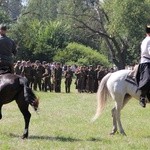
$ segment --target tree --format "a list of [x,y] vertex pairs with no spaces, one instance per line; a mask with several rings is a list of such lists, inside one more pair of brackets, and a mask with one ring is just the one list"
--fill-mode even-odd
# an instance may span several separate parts
[[28,1],[28,2],[26,6],[22,12],[22,16],[25,17],[26,17],[27,21],[29,19],[37,19],[41,21],[56,20],[58,12],[57,11],[57,6],[60,0],[32,0]]
[[139,54],[137,51],[139,48],[140,42],[144,33],[144,27],[148,19],[148,13],[150,9],[149,0],[124,0],[120,2],[119,0],[102,0],[104,1],[96,0],[34,0],[30,0],[24,8],[17,22],[18,30],[16,34],[21,40],[22,48],[26,51],[32,51],[35,56],[46,53],[45,57],[50,55],[46,54],[49,53],[52,58],[61,48],[62,51],[69,41],[80,43],[91,47],[101,53],[106,55],[119,69],[123,69],[126,65],[131,63],[136,59]]
[[37,20],[28,21],[24,22],[22,19],[20,23],[19,21],[14,28],[13,36],[19,44],[20,50],[18,54],[19,55],[18,58],[23,59],[29,59],[33,60],[37,59],[42,60],[52,61],[54,56],[58,51],[59,49],[63,49],[67,44],[69,36],[68,35],[68,27],[63,25],[61,22],[56,21],[52,22],[50,21],[44,22]]
[[10,18],[9,17],[4,10],[0,9],[0,23],[5,23],[5,24],[10,22]]
[[109,15],[109,22],[107,23],[109,34],[116,39],[119,47],[123,47],[119,50],[121,51],[120,55],[125,57],[124,58],[125,63],[130,63],[138,57],[139,57],[140,46],[140,42],[142,39],[145,32],[145,26],[148,22],[149,15],[146,13],[150,11],[150,8],[148,4],[148,3],[143,0],[134,0],[130,1],[130,0],[121,1],[117,0],[111,1],[112,0],[107,0],[105,4],[105,12],[106,10],[108,17]]
[[21,12],[22,7],[22,3],[21,2],[23,1],[19,0],[1,0],[0,5],[1,7],[5,12],[8,16],[11,16],[9,17],[13,20],[16,20],[20,14]]
[[[63,1],[61,6],[60,13],[64,16],[72,19],[75,25],[74,28],[78,29],[76,30],[82,29],[82,31],[89,31],[91,35],[94,34],[94,35],[98,35],[100,40],[102,38],[104,42],[105,42],[110,53],[110,57],[113,62],[118,68],[119,69],[123,69],[128,62],[126,61],[128,60],[126,56],[130,51],[128,50],[133,50],[134,46],[134,42],[139,40],[139,37],[141,37],[142,32],[139,32],[139,35],[137,39],[135,32],[131,32],[133,29],[140,25],[140,27],[144,27],[145,23],[144,19],[145,20],[147,20],[148,15],[144,15],[143,12],[148,12],[149,8],[147,3],[143,1],[139,0],[134,0],[132,1],[128,0],[124,0],[121,2],[118,0],[113,1],[109,0],[105,0],[104,2],[101,2],[97,0],[90,1],[88,0],[81,0],[83,1],[75,0],[69,0],[65,2]],[[117,27],[118,24],[120,28],[122,26],[124,27],[122,31],[118,29],[118,25]],[[114,25],[114,23],[112,20],[117,20]],[[114,30],[112,32],[112,29],[116,29]],[[135,23],[131,22],[136,22],[136,25]]]
[[91,47],[94,49],[99,50],[101,46],[100,47],[101,41],[101,37],[97,34],[92,31],[87,29],[86,27],[82,25],[80,21],[85,22],[94,28],[98,28],[98,24],[95,22],[93,17],[95,14],[91,9],[89,6],[89,2],[78,0],[62,0],[58,5],[58,19],[63,21],[71,26],[71,35],[72,41],[86,45]]

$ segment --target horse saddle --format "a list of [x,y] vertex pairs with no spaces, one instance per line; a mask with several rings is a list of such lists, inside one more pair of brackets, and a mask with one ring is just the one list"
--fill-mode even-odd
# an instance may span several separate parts
[[128,74],[125,80],[126,81],[132,84],[137,85],[136,82],[135,76]]
[[0,76],[2,74],[11,73],[11,71],[10,67],[6,66],[2,66],[4,67],[0,67]]
[[[135,76],[131,73],[129,73],[126,78],[125,81],[126,81],[136,86],[137,86],[136,81],[136,80]],[[149,100],[146,102],[150,103],[150,91],[149,91],[146,96],[147,96],[147,100]]]
[[130,71],[125,80],[130,83],[136,85],[137,85],[136,82],[136,78],[138,71],[138,69],[139,65],[135,65],[133,69],[133,70]]

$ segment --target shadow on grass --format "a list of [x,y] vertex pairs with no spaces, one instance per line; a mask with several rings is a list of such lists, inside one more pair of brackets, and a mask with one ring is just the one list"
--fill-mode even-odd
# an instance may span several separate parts
[[95,138],[91,137],[92,138],[87,139],[87,141],[96,142],[102,141],[103,140],[99,138]]
[[150,139],[150,135],[146,136],[143,138]]
[[[30,135],[28,139],[39,140],[37,139],[42,140],[47,140],[54,141],[69,142],[74,142],[83,141],[81,139],[77,139],[69,137],[58,136],[54,137],[48,136],[39,136],[31,135],[31,137]],[[21,136],[14,134],[10,133],[10,136],[13,137],[17,138],[21,138]]]
[[[27,139],[40,140],[47,140],[54,141],[69,142],[74,142],[85,141],[94,142],[98,142],[103,141],[103,140],[99,138],[95,138],[91,137],[91,138],[85,140],[77,139],[69,137],[59,136],[54,137],[48,136],[38,136],[32,135]],[[9,136],[15,138],[21,138],[21,136],[11,133],[10,132]]]

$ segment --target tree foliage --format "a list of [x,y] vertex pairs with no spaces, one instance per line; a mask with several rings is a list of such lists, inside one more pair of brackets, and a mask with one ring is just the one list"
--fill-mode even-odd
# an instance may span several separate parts
[[[110,57],[113,62],[119,69],[124,69],[125,65],[130,64],[132,60],[133,59],[137,57],[138,56],[133,54],[139,45],[142,34],[143,36],[145,24],[148,18],[148,13],[147,14],[142,12],[148,12],[149,12],[149,6],[145,1],[135,0],[131,1],[129,0],[120,2],[119,0],[112,1],[110,0],[104,0],[102,4],[100,1],[95,0],[91,1],[85,0],[79,1],[67,0],[66,4],[63,9],[65,11],[61,13],[65,14],[64,15],[73,19],[75,23],[74,23],[77,30],[83,30],[79,33],[91,33],[88,35],[98,35],[99,39],[99,41],[105,41],[103,42],[103,46],[107,46],[108,47],[104,49],[108,49]],[[69,4],[71,5],[72,3],[72,7],[67,12]],[[137,26],[139,26],[138,30],[140,31],[136,32],[137,28]],[[103,47],[99,48],[103,49]],[[131,60],[129,63],[130,58]]]
[[10,18],[9,17],[6,13],[6,12],[1,9],[0,10],[0,23],[5,23],[5,24],[10,22]]
[[[105,55],[113,63],[119,68],[117,69],[123,69],[126,65],[131,63],[136,60],[139,55],[140,48],[139,48],[141,40],[144,38],[144,29],[147,22],[150,21],[149,15],[150,9],[150,0],[112,0],[105,0],[101,1],[97,0],[28,0],[28,4],[23,7],[22,12],[17,19],[15,23],[11,24],[12,30],[12,36],[18,41],[20,48],[18,55],[18,58],[24,58],[36,59],[38,58],[53,61],[54,56],[56,55],[55,59],[61,55],[65,58],[67,57],[64,54],[69,50],[65,48],[69,42],[75,42],[85,46],[90,47],[100,53]],[[86,58],[82,58],[78,55],[80,62],[89,62]],[[19,5],[16,0],[10,0],[11,4],[15,4]],[[5,21],[4,13],[1,16],[1,10],[0,12],[0,19]],[[2,11],[7,15],[8,10],[4,9]],[[64,63],[65,59],[61,58]],[[88,54],[85,52],[86,56]],[[74,53],[75,57],[77,55]],[[5,0],[2,2],[6,2]],[[77,50],[77,54],[79,54]],[[75,61],[79,61],[79,59]]]
[[26,7],[23,10],[21,15],[27,19],[37,19],[41,21],[56,20],[57,18],[57,14],[58,14],[57,10],[57,6],[60,0],[29,0]]
[[[51,22],[52,21],[42,22],[38,20],[31,20],[33,21],[24,22],[20,22],[20,25],[19,22],[15,28],[14,27],[14,32],[16,35],[16,37],[15,37],[19,43],[20,47],[20,51],[26,50],[28,56],[27,55],[26,59],[33,59],[33,55],[38,56],[43,56],[42,58],[40,57],[39,59],[44,59],[50,61],[52,61],[55,54],[57,53],[58,49],[62,49],[67,45],[68,39],[68,33],[69,27],[65,26],[63,26],[61,22],[57,21]],[[30,53],[30,55],[28,55],[29,51]],[[23,60],[24,56],[22,56],[22,58]]]
[[[149,19],[149,15],[150,14],[146,13],[150,11],[150,8],[147,2],[143,0],[132,0],[121,1],[117,0],[111,1],[112,0],[107,0],[104,7],[106,12],[109,17],[109,22],[107,23],[108,27],[107,27],[109,32],[111,36],[122,37],[117,39],[119,39],[123,40],[124,44],[125,42],[127,46],[127,50],[125,55],[127,56],[125,59],[128,64],[132,62],[133,59],[137,59],[138,55],[139,56],[140,47],[140,42],[144,36],[143,36],[145,33],[145,25],[148,23]],[[122,42],[120,40],[119,44],[120,48],[122,46]]]
[[8,15],[6,16],[9,16],[12,21],[16,20],[19,15],[20,15],[22,7],[22,3],[21,2],[23,1],[19,0],[1,0],[0,2],[0,6],[3,11]]

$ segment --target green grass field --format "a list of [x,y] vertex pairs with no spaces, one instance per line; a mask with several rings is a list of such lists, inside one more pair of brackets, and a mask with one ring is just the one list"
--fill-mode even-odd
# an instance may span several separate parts
[[125,130],[127,136],[123,136],[119,134],[112,136],[108,135],[112,128],[111,110],[113,106],[113,101],[108,101],[107,105],[102,115],[96,122],[92,123],[90,121],[95,113],[96,107],[96,94],[79,93],[72,87],[70,95],[64,92],[64,87],[62,87],[62,93],[46,92],[48,93],[40,92],[35,93],[40,97],[39,114],[35,113],[31,106],[29,109],[32,115],[30,124],[29,139],[23,140],[20,138],[23,132],[24,126],[24,122],[23,117],[18,108],[15,102],[13,102],[3,106],[2,110],[3,116],[2,120],[0,122],[0,150],[146,150],[150,149],[150,112],[148,104],[145,109],[140,107],[137,100],[132,99],[122,111],[122,123]]

